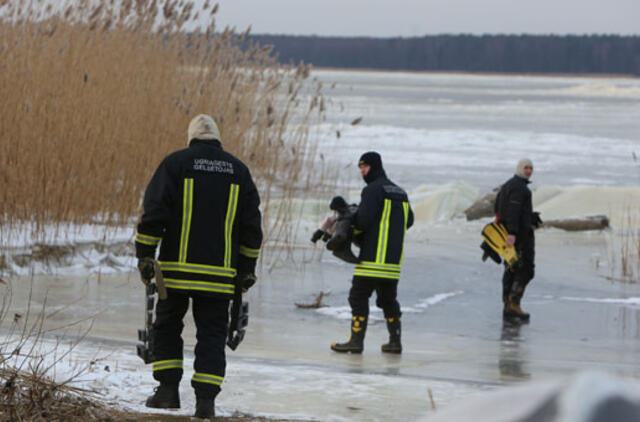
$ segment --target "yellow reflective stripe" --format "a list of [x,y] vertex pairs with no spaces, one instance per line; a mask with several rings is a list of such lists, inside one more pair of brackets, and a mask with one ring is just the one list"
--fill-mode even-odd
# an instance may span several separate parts
[[356,265],[354,272],[354,275],[358,276],[382,278],[399,279],[401,268],[401,264],[396,264],[376,263],[368,261],[364,261]]
[[243,245],[240,245],[239,250],[240,254],[250,258],[258,258],[259,256],[259,249],[254,249],[247,247]]
[[139,243],[151,246],[157,246],[158,242],[152,242],[136,238],[135,240],[138,244]]
[[395,271],[391,271],[379,270],[363,268],[356,267],[355,271],[354,269],[354,275],[356,271],[357,272],[361,272],[364,273],[364,272],[380,274],[386,274],[390,276],[397,276],[401,275],[399,270]]
[[220,267],[201,264],[192,264],[184,262],[179,262],[159,261],[160,266],[163,271],[172,271],[193,273],[217,276],[231,277],[235,277],[236,273],[236,269],[228,267]]
[[182,369],[183,364],[183,360],[166,360],[162,361],[159,361],[153,362],[152,366],[154,372],[157,371],[171,369]]
[[386,260],[388,243],[389,231],[390,222],[391,210],[392,202],[388,199],[384,201],[387,202],[388,208],[386,219],[385,227],[384,240],[384,244],[381,259],[379,262],[383,262]]
[[235,286],[232,284],[217,283],[205,281],[176,279],[170,278],[164,278],[165,285],[167,288],[171,288],[185,290],[194,290],[233,294]]
[[139,238],[145,239],[146,240],[155,241],[159,242],[162,238],[162,237],[147,235],[143,234],[138,232],[136,235]]
[[369,261],[362,261],[358,264],[357,264],[356,268],[362,267],[363,268],[379,269],[386,270],[393,270],[400,271],[402,265],[398,264],[386,263],[377,263]]
[[144,244],[154,246],[158,244],[162,239],[161,237],[151,236],[149,235],[145,235],[141,233],[136,233],[136,236],[135,241]]
[[193,178],[184,178],[183,199],[183,206],[182,225],[180,241],[179,253],[178,262],[186,262],[190,228],[193,204]]
[[403,205],[404,217],[404,226],[405,232],[407,229],[409,212],[409,203],[407,202],[403,202],[402,205]]
[[223,377],[211,374],[200,373],[196,372],[192,377],[192,381],[196,382],[207,383],[216,385],[220,386],[222,383],[224,379]]
[[385,198],[384,202],[384,206],[379,228],[378,246],[376,256],[376,262],[380,263],[384,262],[386,255],[388,235],[389,224],[391,205],[391,200]]
[[232,237],[233,225],[237,208],[239,185],[235,184],[231,184],[229,193],[228,206],[225,221],[225,241],[224,264],[225,267],[230,267],[231,263]]

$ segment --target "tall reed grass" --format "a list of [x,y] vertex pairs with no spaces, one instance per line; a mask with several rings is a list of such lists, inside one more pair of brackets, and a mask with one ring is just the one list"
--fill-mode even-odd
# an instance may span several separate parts
[[223,148],[238,156],[249,166],[262,194],[267,238],[289,237],[285,223],[291,215],[291,200],[310,194],[323,173],[313,170],[316,148],[309,134],[309,125],[321,117],[324,106],[320,84],[309,79],[309,68],[281,66],[268,48],[250,43],[245,36],[228,29],[218,31],[214,21],[217,5],[172,0],[70,1],[54,8],[41,0],[22,2],[0,0],[0,205],[0,228],[5,231],[18,223],[32,223],[37,238],[45,225],[63,223],[129,224],[140,211],[141,197],[154,169],[167,153],[186,146],[186,128],[191,118],[200,112],[212,115],[220,126]]
[[640,282],[640,242],[639,215],[630,208],[627,208],[621,221],[620,225],[606,235],[606,261],[609,274],[606,278],[611,281],[618,281],[628,283],[636,283]]

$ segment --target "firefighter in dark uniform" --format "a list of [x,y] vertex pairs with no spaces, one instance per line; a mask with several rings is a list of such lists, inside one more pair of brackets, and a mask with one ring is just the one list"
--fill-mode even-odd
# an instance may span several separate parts
[[533,212],[532,201],[532,193],[528,187],[533,170],[533,165],[531,160],[524,158],[518,162],[515,175],[503,184],[497,196],[495,204],[496,217],[499,223],[504,225],[508,233],[507,244],[515,247],[518,257],[518,265],[513,271],[506,267],[503,276],[503,316],[507,318],[513,318],[525,321],[529,320],[530,315],[522,310],[520,305],[525,289],[534,276],[535,241],[534,230],[541,222],[538,214]]
[[181,337],[184,316],[191,300],[193,314],[197,329],[194,367],[195,373],[190,381],[196,396],[196,418],[214,418],[214,401],[224,379],[226,362],[225,355],[230,299],[233,295],[235,280],[246,290],[255,282],[254,271],[262,241],[261,218],[258,193],[247,167],[238,159],[222,149],[218,127],[210,116],[198,115],[190,122],[188,130],[188,148],[174,152],[162,161],[148,185],[144,199],[144,213],[138,226],[135,244],[139,270],[143,278],[150,279],[154,274],[154,259],[157,245],[161,243],[158,261],[168,293],[167,299],[158,301],[156,308],[156,319],[153,326],[154,346],[153,376],[160,384],[146,402],[148,408],[180,408],[179,383],[183,374],[183,341]]
[[383,168],[381,157],[377,152],[367,152],[359,159],[359,168],[367,185],[362,191],[360,204],[354,220],[354,234],[360,238],[361,246],[359,257],[360,262],[356,266],[349,295],[349,302],[352,310],[351,333],[350,339],[344,343],[333,343],[330,348],[337,352],[362,353],[364,346],[364,340],[369,314],[369,298],[375,290],[377,295],[376,305],[382,308],[390,336],[389,343],[382,345],[382,353],[401,353],[401,310],[397,298],[397,289],[403,257],[403,248],[405,232],[413,223],[413,215],[406,192],[388,179]]

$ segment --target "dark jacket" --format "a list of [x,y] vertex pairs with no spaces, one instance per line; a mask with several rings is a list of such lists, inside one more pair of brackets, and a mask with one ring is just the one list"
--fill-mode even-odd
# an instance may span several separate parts
[[156,171],[147,188],[144,199],[144,213],[138,226],[135,245],[137,257],[154,257],[157,245],[161,242],[159,261],[167,288],[200,292],[216,295],[233,294],[233,279],[237,273],[253,273],[262,242],[261,215],[259,209],[260,198],[248,169],[239,159],[224,151],[217,140],[193,140],[188,148],[172,153],[164,159]]
[[405,233],[408,228],[412,226],[414,218],[406,192],[388,179],[382,170],[374,180],[367,180],[368,184],[362,191],[360,204],[354,222],[355,232],[363,239],[359,256],[360,263],[355,268],[354,276],[398,280],[400,276],[400,271],[403,258],[403,248]]
[[503,184],[496,198],[495,205],[495,209],[497,220],[504,225],[508,233],[516,236],[516,241],[523,240],[528,237],[533,235],[532,223],[533,219],[532,195],[528,185],[530,182],[526,179],[515,175],[504,184]]

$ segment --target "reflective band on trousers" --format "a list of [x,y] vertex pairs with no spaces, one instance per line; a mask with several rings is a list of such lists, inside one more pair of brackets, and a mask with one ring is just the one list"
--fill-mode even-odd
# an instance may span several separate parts
[[165,285],[167,288],[171,288],[185,290],[194,290],[221,293],[234,294],[234,284],[229,284],[217,283],[204,281],[184,280],[180,279],[164,278]]
[[152,364],[154,373],[156,371],[171,369],[182,369],[183,365],[183,361],[181,360],[164,360],[162,361],[157,361]]
[[155,246],[162,240],[162,238],[143,234],[141,233],[137,233],[136,236],[135,241],[146,245]]
[[211,374],[200,373],[196,372],[192,377],[192,381],[197,382],[212,384],[219,386],[222,384],[224,378],[223,377]]
[[230,267],[231,263],[232,238],[233,226],[237,208],[239,185],[235,184],[231,184],[229,194],[227,212],[225,220],[225,242],[224,267]]
[[391,200],[385,198],[384,206],[379,228],[378,246],[376,256],[376,262],[381,263],[385,261],[387,249],[389,226],[391,210]]
[[162,271],[171,271],[193,273],[234,278],[236,274],[236,269],[232,268],[227,268],[208,265],[176,262],[163,261],[159,262]]
[[189,238],[189,234],[192,214],[193,202],[193,185],[194,183],[192,178],[185,178],[184,182],[182,226],[181,232],[179,253],[178,262],[186,262]]
[[243,245],[240,245],[239,250],[239,254],[243,255],[250,258],[258,258],[259,256],[259,249],[255,249],[247,247]]

